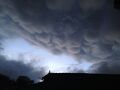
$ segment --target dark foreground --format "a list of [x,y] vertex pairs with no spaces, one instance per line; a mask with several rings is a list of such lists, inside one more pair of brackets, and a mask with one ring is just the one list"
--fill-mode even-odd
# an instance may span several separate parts
[[82,74],[72,73],[74,74],[70,73],[50,73],[43,77],[43,79],[44,81],[40,83],[36,83],[36,85],[34,82],[28,78],[24,76],[20,76],[16,81],[12,80],[11,80],[7,77],[3,75],[0,75],[0,90],[102,90],[109,89],[109,88],[113,90],[118,89],[116,90],[120,90],[120,75],[113,75],[97,74]]

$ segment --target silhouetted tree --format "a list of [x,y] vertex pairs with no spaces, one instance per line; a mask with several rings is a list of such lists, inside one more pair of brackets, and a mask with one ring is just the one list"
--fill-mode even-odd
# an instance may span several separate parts
[[28,77],[24,76],[22,76],[18,77],[18,79],[16,81],[17,90],[25,90],[30,89],[33,83],[34,83],[32,79],[31,81]]
[[6,76],[1,74],[0,75],[0,90],[15,90],[15,81],[11,80],[9,80],[11,79]]

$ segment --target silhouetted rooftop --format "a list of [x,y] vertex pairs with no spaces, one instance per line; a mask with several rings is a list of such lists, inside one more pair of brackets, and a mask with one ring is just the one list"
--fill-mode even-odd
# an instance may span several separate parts
[[58,79],[78,79],[78,80],[82,78],[89,78],[100,79],[98,78],[104,79],[102,78],[109,79],[120,79],[120,74],[97,74],[83,73],[49,73],[46,75],[41,79],[45,79],[43,80],[48,79],[46,80],[51,79],[53,80],[54,79],[60,80]]

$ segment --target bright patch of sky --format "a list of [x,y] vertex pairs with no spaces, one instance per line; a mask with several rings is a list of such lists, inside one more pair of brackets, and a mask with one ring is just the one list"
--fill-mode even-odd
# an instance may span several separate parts
[[4,41],[3,46],[4,46],[4,50],[3,54],[7,56],[9,59],[14,60],[21,61],[25,63],[29,63],[35,68],[38,70],[40,69],[38,68],[44,67],[46,68],[46,72],[48,72],[50,70],[52,72],[68,72],[67,68],[73,65],[76,67],[74,68],[79,68],[83,70],[87,71],[92,64],[84,61],[85,62],[80,63],[80,64],[70,56],[66,54],[57,55],[53,54],[49,51],[44,48],[37,47],[32,45],[23,39],[19,38],[15,38],[17,39],[6,39],[8,40]]

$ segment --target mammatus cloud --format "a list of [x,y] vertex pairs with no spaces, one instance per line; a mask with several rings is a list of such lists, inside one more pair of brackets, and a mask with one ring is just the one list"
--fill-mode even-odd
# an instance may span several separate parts
[[46,4],[48,8],[52,10],[56,10],[69,11],[72,7],[74,4],[75,0],[46,0]]
[[102,8],[106,2],[106,0],[79,0],[80,7],[83,11],[88,12],[90,10],[98,10]]
[[[58,54],[62,53],[66,53],[70,54],[76,58],[80,61],[82,59],[95,62],[108,62],[111,60],[119,60],[120,46],[120,12],[113,9],[112,6],[112,0],[90,0],[92,1],[84,0],[70,0],[68,4],[66,0],[1,0],[0,3],[1,10],[0,11],[0,17],[1,21],[0,25],[4,26],[3,27],[1,31],[1,33],[4,28],[6,32],[7,32],[11,31],[19,34],[33,44],[47,48],[53,52]],[[12,29],[6,27],[10,26]]]

